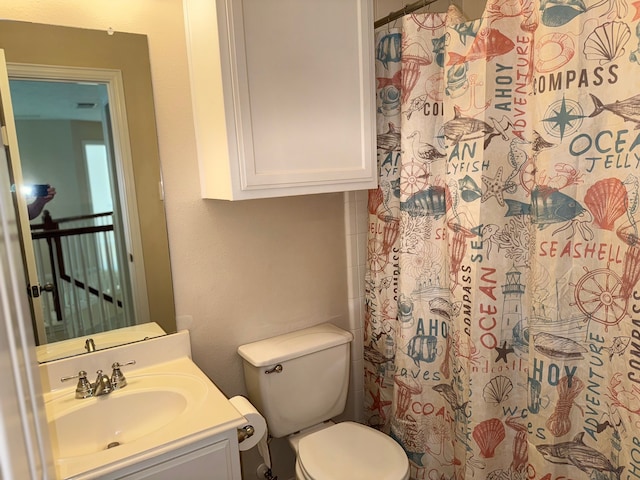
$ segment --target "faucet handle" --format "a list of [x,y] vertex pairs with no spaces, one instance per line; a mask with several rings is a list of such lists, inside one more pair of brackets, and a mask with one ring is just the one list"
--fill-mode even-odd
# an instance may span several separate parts
[[133,365],[137,362],[134,360],[123,363],[114,362],[112,365],[111,385],[113,390],[125,387],[127,385],[127,381],[125,377],[120,368],[123,366]]
[[60,380],[61,382],[65,382],[72,379],[78,378],[78,382],[76,388],[75,394],[75,398],[80,399],[87,398],[93,396],[93,388],[91,384],[88,380],[86,371],[81,371],[76,375],[61,377]]

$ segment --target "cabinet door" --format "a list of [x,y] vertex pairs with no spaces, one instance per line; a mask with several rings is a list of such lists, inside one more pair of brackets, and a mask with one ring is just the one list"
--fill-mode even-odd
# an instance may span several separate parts
[[186,479],[191,480],[239,480],[239,475],[234,475],[233,462],[229,442],[225,440],[168,460],[160,462],[153,466],[120,478],[128,480],[139,480],[143,479],[166,480]]
[[373,60],[373,22],[372,1],[362,0],[218,0],[216,11],[211,0],[185,0],[185,7],[195,119],[203,196],[207,198],[254,198],[364,189],[376,187],[375,134],[375,98]]

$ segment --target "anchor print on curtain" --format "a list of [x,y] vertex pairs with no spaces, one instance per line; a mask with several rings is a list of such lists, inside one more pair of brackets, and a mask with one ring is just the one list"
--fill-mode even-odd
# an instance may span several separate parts
[[628,0],[489,0],[482,18],[467,22],[453,5],[446,13],[412,14],[376,32],[376,57],[379,188],[368,193],[369,226],[366,286],[365,349],[365,408],[367,423],[393,436],[408,453],[412,479],[444,480],[455,479],[618,480],[640,478],[640,157],[640,2]]

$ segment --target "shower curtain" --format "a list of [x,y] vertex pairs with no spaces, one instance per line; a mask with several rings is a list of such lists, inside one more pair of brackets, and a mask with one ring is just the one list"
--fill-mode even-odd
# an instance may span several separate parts
[[365,410],[367,423],[391,435],[408,453],[412,479],[467,479],[612,480],[640,478],[640,246],[638,193],[640,172],[640,0],[489,0],[482,18],[467,22],[453,5],[446,13],[413,14],[376,31],[376,57],[379,188],[369,192],[365,324]]

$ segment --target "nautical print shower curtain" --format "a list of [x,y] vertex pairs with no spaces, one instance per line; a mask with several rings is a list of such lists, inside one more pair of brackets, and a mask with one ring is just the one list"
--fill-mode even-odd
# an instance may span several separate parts
[[640,172],[640,0],[489,0],[482,18],[466,22],[454,6],[446,13],[413,14],[376,32],[379,188],[368,193],[369,224],[366,287],[365,350],[365,410],[368,423],[393,436],[407,451],[413,479],[443,480],[456,479],[616,480],[640,478],[640,216],[638,195]]

